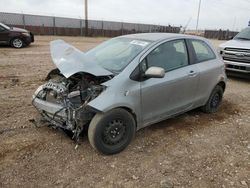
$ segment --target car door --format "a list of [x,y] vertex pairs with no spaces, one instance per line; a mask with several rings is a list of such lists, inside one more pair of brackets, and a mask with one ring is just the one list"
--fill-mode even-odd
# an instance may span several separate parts
[[205,103],[210,95],[211,92],[219,80],[218,75],[221,75],[221,73],[224,68],[224,63],[217,59],[215,53],[207,43],[203,41],[195,39],[189,39],[188,42],[189,45],[192,49],[198,69],[200,73],[200,78],[198,86],[197,95],[197,105],[201,105]]
[[187,48],[185,40],[174,40],[163,43],[150,52],[146,57],[141,63],[142,71],[146,71],[150,67],[161,67],[165,69],[166,73],[164,78],[153,78],[147,79],[141,82],[141,99],[142,103],[141,108],[143,125],[146,126],[153,123],[163,119],[169,116],[191,109],[193,105],[193,101],[195,97],[198,83],[199,75],[197,65],[189,63],[189,57]]
[[7,43],[8,39],[9,32],[7,31],[9,30],[7,30],[1,26],[0,27],[0,43]]

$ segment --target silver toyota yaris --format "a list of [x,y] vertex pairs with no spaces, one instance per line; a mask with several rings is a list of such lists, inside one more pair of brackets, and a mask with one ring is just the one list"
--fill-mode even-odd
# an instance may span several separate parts
[[216,112],[221,103],[226,84],[225,65],[209,42],[203,38],[185,35],[161,33],[148,33],[123,36],[111,39],[84,53],[61,40],[51,41],[51,54],[53,61],[57,68],[51,71],[47,77],[48,81],[37,89],[33,96],[32,102],[41,114],[43,118],[56,128],[60,128],[72,132],[73,138],[78,140],[79,135],[84,129],[88,130],[88,137],[91,145],[99,151],[105,154],[112,154],[120,152],[128,146],[134,136],[136,131],[144,127],[199,107],[204,111],[209,113]]

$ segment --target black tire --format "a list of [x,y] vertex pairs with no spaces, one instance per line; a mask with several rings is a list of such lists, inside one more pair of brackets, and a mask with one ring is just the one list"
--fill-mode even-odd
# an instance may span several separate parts
[[221,103],[223,96],[224,91],[222,87],[219,85],[217,85],[213,90],[206,104],[201,108],[203,112],[208,113],[213,113],[217,112]]
[[133,138],[135,134],[136,128],[136,124],[134,119],[132,115],[127,111],[123,109],[115,109],[106,113],[96,114],[89,125],[88,134],[89,141],[93,148],[94,148],[100,152],[107,155],[119,153],[123,150],[129,145]]
[[11,40],[11,46],[15,48],[21,48],[25,46],[25,44],[23,40],[19,38],[15,38]]

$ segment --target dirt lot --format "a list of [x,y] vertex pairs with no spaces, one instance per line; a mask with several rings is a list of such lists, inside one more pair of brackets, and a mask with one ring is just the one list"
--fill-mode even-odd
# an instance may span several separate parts
[[[53,68],[50,57],[49,48],[49,41],[58,38],[62,38],[82,50],[89,49],[106,39],[100,38],[56,37],[36,37],[36,42],[29,47],[18,50],[6,47],[0,47],[0,187],[123,187],[230,187],[250,187],[250,81],[231,78],[229,80],[222,107],[218,113],[209,115],[196,110],[151,126],[137,132],[136,137],[130,146],[122,153],[111,156],[103,156],[92,149],[86,136],[81,138],[81,145],[76,149],[73,141],[62,132],[47,127],[37,128],[29,121],[38,116],[38,114],[31,104],[31,95],[38,86],[43,83],[45,77],[49,70]],[[217,45],[219,41],[214,41]]]

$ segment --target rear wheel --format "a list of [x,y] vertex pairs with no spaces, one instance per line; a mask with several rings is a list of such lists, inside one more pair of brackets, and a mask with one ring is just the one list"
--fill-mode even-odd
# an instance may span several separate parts
[[25,44],[22,39],[19,38],[15,38],[11,40],[11,46],[15,48],[21,48],[25,46]]
[[224,92],[222,87],[219,85],[217,85],[212,92],[206,104],[201,108],[202,110],[203,111],[207,113],[212,113],[217,112],[221,103],[223,95]]
[[127,111],[123,109],[115,109],[103,114],[96,114],[94,118],[92,120],[89,126],[88,133],[88,137],[91,145],[100,152],[104,154],[113,154],[118,153],[125,149],[129,144],[133,138],[135,134],[136,126],[135,121],[132,115]]

